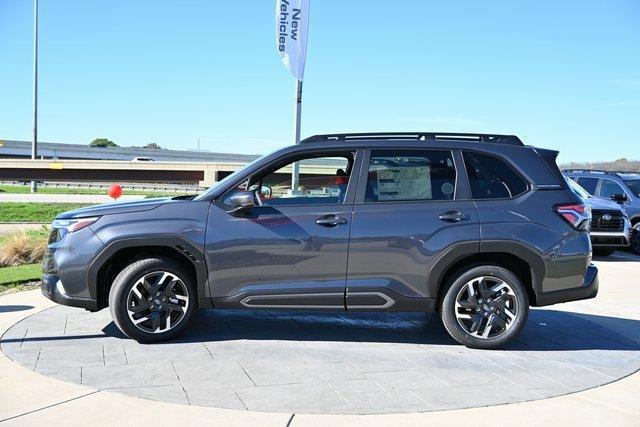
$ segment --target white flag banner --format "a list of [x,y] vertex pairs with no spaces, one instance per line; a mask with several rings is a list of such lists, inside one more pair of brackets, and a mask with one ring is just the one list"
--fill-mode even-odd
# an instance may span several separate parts
[[297,80],[303,81],[304,70],[306,57],[309,16],[309,6],[310,0],[276,0],[276,43],[279,54],[283,62]]

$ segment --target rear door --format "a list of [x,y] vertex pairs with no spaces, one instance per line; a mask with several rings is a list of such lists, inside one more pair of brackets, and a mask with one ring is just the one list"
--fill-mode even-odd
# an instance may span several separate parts
[[469,244],[478,251],[480,233],[476,207],[469,197],[468,188],[464,181],[463,167],[459,152],[448,149],[396,148],[368,151],[364,158],[352,220],[347,281],[346,304],[348,310],[424,310],[433,302],[428,285],[428,272],[440,255],[459,244]]

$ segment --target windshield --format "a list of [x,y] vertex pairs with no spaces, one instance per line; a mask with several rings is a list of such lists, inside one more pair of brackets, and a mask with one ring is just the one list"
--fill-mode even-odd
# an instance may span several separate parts
[[197,196],[194,200],[201,200],[205,198],[213,191],[218,187],[223,186],[227,183],[232,181],[238,177],[244,170],[256,163],[260,160],[266,156],[262,156],[254,160],[243,167],[237,170],[221,180],[216,182],[203,193]]
[[624,180],[624,181],[627,186],[636,197],[640,197],[640,179],[631,179],[629,180]]
[[572,191],[580,197],[583,198],[591,198],[592,196],[583,188],[577,183],[571,179],[569,178],[565,178],[568,184]]

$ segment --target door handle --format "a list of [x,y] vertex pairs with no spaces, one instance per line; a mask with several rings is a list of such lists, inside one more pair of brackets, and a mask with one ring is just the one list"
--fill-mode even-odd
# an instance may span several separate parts
[[448,211],[439,215],[437,219],[448,222],[458,222],[462,220],[466,220],[469,219],[469,216],[462,213],[458,211]]
[[316,224],[327,227],[334,227],[342,224],[346,224],[347,220],[344,218],[338,217],[334,215],[329,215],[325,216],[322,216],[315,220]]

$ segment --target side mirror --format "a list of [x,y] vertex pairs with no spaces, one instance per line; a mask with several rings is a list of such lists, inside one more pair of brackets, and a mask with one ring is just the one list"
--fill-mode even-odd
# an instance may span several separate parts
[[620,203],[626,202],[628,199],[627,195],[625,194],[613,194],[609,197],[614,201]]
[[229,202],[233,208],[226,212],[233,216],[242,216],[244,212],[254,207],[255,205],[255,193],[251,191],[240,191],[230,197]]

